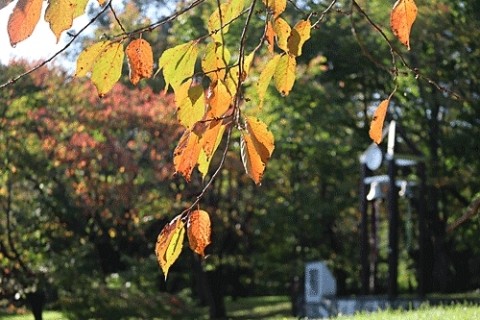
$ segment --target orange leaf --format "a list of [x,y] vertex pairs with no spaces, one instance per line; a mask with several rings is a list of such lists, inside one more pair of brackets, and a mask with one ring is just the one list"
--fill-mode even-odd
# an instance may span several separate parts
[[372,120],[370,127],[369,134],[370,138],[376,143],[378,144],[381,142],[382,138],[383,126],[390,100],[386,99],[381,102],[375,111]]
[[274,149],[274,138],[272,133],[268,130],[267,125],[258,119],[253,117],[246,117],[246,130],[242,131],[241,140],[241,153],[243,164],[248,175],[253,179],[256,184],[260,184],[266,165],[272,154]]
[[158,236],[155,249],[156,256],[159,263],[166,278],[167,278],[168,271],[171,266],[178,258],[181,252],[183,245],[184,236],[185,232],[184,223],[181,219],[181,215],[179,215],[163,228],[161,232]]
[[204,251],[207,246],[211,243],[210,236],[211,238],[211,224],[209,215],[206,211],[202,210],[196,210],[189,213],[189,218],[187,224],[187,232],[190,248],[196,253],[203,257],[205,255]]
[[40,18],[43,0],[19,0],[9,18],[8,25],[8,31],[11,45],[14,46],[18,43],[28,38],[33,32]]
[[272,25],[271,21],[268,21],[267,23],[265,35],[265,38],[267,42],[267,46],[268,50],[272,55],[274,51],[274,42],[275,32]]
[[142,39],[137,39],[130,42],[126,49],[126,53],[128,61],[130,72],[130,81],[135,85],[143,78],[151,78],[153,71],[153,54],[152,49],[150,45],[146,40]]
[[224,81],[220,80],[219,81],[215,81],[211,83],[208,89],[207,94],[207,102],[210,108],[209,113],[212,117],[221,117],[229,108],[231,104],[232,100],[232,96],[225,85]]
[[187,182],[190,181],[191,174],[194,168],[197,164],[201,148],[199,141],[199,136],[194,132],[190,130],[186,130],[182,136],[174,152],[174,165],[177,173],[181,173],[185,178]]
[[417,8],[414,0],[397,0],[393,7],[391,14],[390,19],[391,28],[395,36],[410,50],[410,46],[409,39],[411,28],[416,18],[417,14]]

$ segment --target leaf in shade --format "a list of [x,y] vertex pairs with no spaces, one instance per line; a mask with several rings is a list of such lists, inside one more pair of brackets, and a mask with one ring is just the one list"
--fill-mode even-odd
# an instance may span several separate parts
[[161,267],[166,279],[168,274],[168,272],[173,263],[177,260],[180,254],[183,247],[183,243],[185,232],[185,223],[181,219],[180,215],[176,217],[162,229],[161,233],[158,236],[155,249],[156,256],[160,266]]
[[369,134],[370,138],[377,144],[381,144],[380,143],[382,139],[383,126],[389,104],[390,99],[386,99],[381,102],[375,111],[372,120],[370,127]]
[[204,250],[211,242],[211,224],[209,215],[206,211],[202,210],[196,210],[191,212],[190,212],[187,224],[187,232],[189,243],[190,248],[196,253],[203,257],[205,256]]
[[294,84],[296,75],[296,60],[294,56],[287,54],[283,54],[279,59],[274,75],[275,85],[280,94],[284,96],[288,95],[292,88]]
[[274,46],[275,32],[272,25],[271,21],[268,21],[266,26],[265,37],[267,44],[268,51],[272,54],[274,53]]
[[142,39],[135,39],[129,43],[125,51],[126,51],[127,58],[130,72],[129,77],[131,82],[135,85],[143,78],[151,78],[153,71],[153,54],[152,49],[150,45],[146,40]]
[[398,0],[394,5],[391,13],[390,20],[391,28],[394,34],[399,40],[403,44],[410,50],[410,42],[409,40],[411,28],[416,18],[417,14],[417,8],[414,0]]
[[28,38],[33,32],[40,18],[42,9],[43,0],[19,0],[9,18],[8,24],[7,28],[9,36],[11,46],[14,46],[18,43]]
[[247,173],[254,181],[257,185],[261,182],[266,165],[272,154],[274,149],[274,138],[272,133],[268,129],[267,125],[258,119],[253,117],[246,117],[246,129],[242,131],[241,140],[241,155],[244,166]]
[[287,48],[288,46],[289,53],[295,56],[300,56],[302,53],[302,48],[304,44],[310,37],[311,24],[309,20],[300,20],[291,31],[290,35],[288,39]]

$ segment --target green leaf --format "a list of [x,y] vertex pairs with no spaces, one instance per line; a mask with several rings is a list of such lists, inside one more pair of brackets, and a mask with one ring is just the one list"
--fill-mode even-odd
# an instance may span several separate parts
[[97,89],[99,96],[101,97],[111,90],[113,86],[120,78],[123,64],[124,54],[123,44],[119,42],[114,42],[105,47],[98,56],[96,61],[93,66],[91,79]]
[[190,41],[190,42],[173,47],[164,51],[159,60],[159,68],[157,72],[163,69],[163,74],[166,84],[165,90],[167,90],[170,84],[174,91],[176,91],[185,79],[192,77],[198,53],[197,41]]

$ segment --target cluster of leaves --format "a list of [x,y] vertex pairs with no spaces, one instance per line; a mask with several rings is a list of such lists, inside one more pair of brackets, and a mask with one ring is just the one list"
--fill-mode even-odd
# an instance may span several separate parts
[[[261,71],[255,86],[261,107],[272,79],[277,90],[282,96],[289,95],[295,82],[297,69],[297,58],[302,55],[302,47],[310,38],[310,32],[321,20],[311,24],[312,15],[298,21],[292,27],[282,16],[287,6],[287,0],[263,0],[263,19],[264,31],[259,44],[252,52],[247,53],[245,44],[248,28],[256,6],[256,1],[246,4],[244,0],[230,0],[223,3],[218,2],[215,9],[208,19],[208,34],[165,50],[159,57],[157,73],[161,72],[165,81],[165,91],[170,87],[174,92],[178,121],[185,129],[175,149],[173,162],[176,171],[190,181],[193,170],[197,167],[203,178],[207,177],[212,159],[220,144],[224,141],[224,151],[221,161],[191,206],[178,215],[163,229],[158,238],[156,249],[157,258],[165,274],[180,254],[186,227],[191,249],[203,256],[205,248],[210,242],[210,222],[208,213],[196,207],[222,167],[230,144],[233,129],[239,129],[241,157],[246,172],[256,184],[260,184],[267,164],[274,150],[274,138],[266,123],[254,116],[244,114],[243,101],[243,85],[249,76],[250,68],[259,49],[266,43],[269,60],[264,66],[257,66]],[[81,77],[89,75],[101,98],[108,93],[122,75],[122,67],[126,55],[130,73],[130,82],[135,85],[142,79],[152,77],[154,66],[153,52],[150,43],[142,37],[142,33],[154,30],[161,22],[128,33],[117,19],[124,32],[109,39],[97,42],[82,51],[77,60],[76,76]],[[19,0],[9,20],[8,30],[12,46],[29,37],[40,18],[42,0]],[[84,13],[87,1],[58,0],[50,1],[45,15],[45,19],[58,39],[63,32],[71,27],[73,19]],[[417,11],[414,0],[397,0],[391,12],[391,28],[395,36],[409,49],[410,45],[409,36]],[[375,142],[380,143],[383,123],[390,98],[381,103],[372,121],[370,136]],[[246,15],[235,55],[225,41],[225,36],[233,25]],[[204,2],[199,0],[194,2],[189,7],[171,15],[172,19]],[[108,8],[116,15],[110,2],[99,0],[99,4],[104,6],[103,11]],[[201,70],[195,70],[196,62],[200,56]],[[328,8],[333,8],[334,0]]]

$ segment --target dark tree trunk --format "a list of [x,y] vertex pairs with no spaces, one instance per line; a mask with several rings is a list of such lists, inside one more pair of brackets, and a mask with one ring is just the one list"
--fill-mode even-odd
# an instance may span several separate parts
[[30,293],[29,292],[26,296],[27,301],[32,311],[35,320],[42,320],[42,316],[43,310],[45,303],[46,298],[43,290],[39,290],[41,291],[37,291]]

